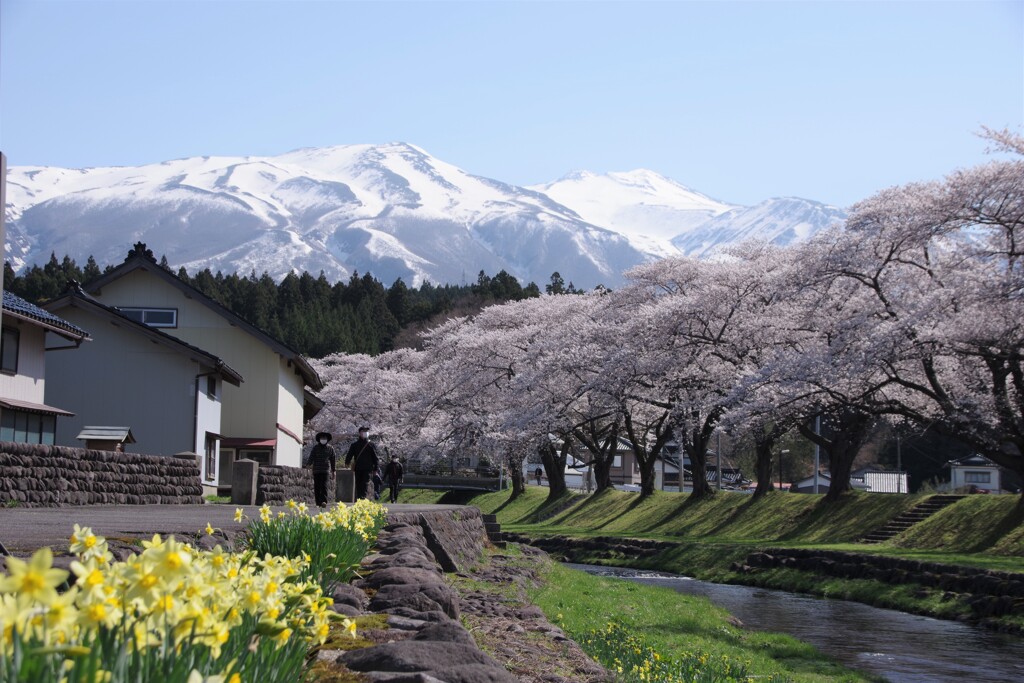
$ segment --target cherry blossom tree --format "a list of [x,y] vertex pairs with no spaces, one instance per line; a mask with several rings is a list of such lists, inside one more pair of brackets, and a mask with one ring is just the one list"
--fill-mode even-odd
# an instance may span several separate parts
[[956,172],[939,182],[912,184],[887,190],[854,206],[844,231],[829,245],[817,239],[819,254],[813,270],[830,288],[830,302],[843,302],[843,316],[830,327],[833,345],[843,348],[840,365],[858,389],[843,396],[871,412],[899,414],[935,427],[975,447],[992,460],[1018,474],[1024,474],[1024,274],[1020,249],[1024,238],[1024,142],[1018,135],[988,132],[1000,151],[1012,153],[1011,158]]

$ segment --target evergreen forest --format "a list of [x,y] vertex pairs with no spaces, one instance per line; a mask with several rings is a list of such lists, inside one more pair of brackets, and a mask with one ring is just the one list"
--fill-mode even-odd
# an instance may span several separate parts
[[[532,282],[524,286],[504,269],[492,277],[481,270],[475,283],[459,285],[435,285],[426,281],[418,287],[410,287],[399,278],[387,288],[370,274],[353,273],[349,280],[330,283],[322,271],[317,278],[307,272],[289,274],[278,283],[265,272],[258,277],[254,271],[248,275],[212,273],[208,268],[191,275],[182,267],[176,275],[220,304],[301,354],[315,358],[338,352],[375,354],[402,347],[415,347],[418,343],[418,332],[450,317],[471,314],[488,305],[540,296],[540,288]],[[109,265],[102,269],[91,255],[83,268],[67,255],[60,259],[52,254],[44,266],[34,265],[17,275],[8,262],[4,264],[4,289],[38,305],[60,296],[71,280],[85,285],[115,267]],[[547,291],[555,293],[567,291],[559,274],[554,273]],[[173,272],[164,256],[159,265]]]

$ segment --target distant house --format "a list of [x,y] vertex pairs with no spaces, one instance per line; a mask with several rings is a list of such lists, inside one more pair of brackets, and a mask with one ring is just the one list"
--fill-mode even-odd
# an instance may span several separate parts
[[906,472],[889,470],[877,465],[869,465],[851,472],[851,481],[863,484],[868,492],[877,493],[909,493],[909,480]]
[[243,377],[221,359],[157,328],[141,323],[86,294],[75,282],[63,295],[47,304],[47,309],[58,312],[75,323],[94,331],[92,343],[77,353],[55,358],[51,366],[53,371],[46,396],[56,403],[74,407],[76,417],[61,422],[57,432],[57,443],[80,446],[83,440],[103,442],[93,431],[105,431],[96,425],[123,425],[124,434],[117,441],[123,444],[130,433],[139,452],[151,455],[172,455],[182,452],[194,452],[203,456],[200,464],[204,483],[217,486],[218,457],[223,428],[222,398],[225,386],[240,386]]
[[950,489],[954,491],[989,491],[993,493],[1002,493],[1000,467],[989,459],[979,454],[975,454],[947,462],[951,473]]
[[[793,482],[788,490],[793,493],[815,493],[814,480],[814,476],[812,475],[801,480]],[[830,490],[831,477],[827,472],[819,472],[817,493],[826,493]],[[857,480],[851,476],[851,489],[867,491],[869,486],[861,480]]]
[[[122,264],[86,286],[84,291],[98,302],[133,320],[177,339],[221,366],[227,368],[245,383],[225,382],[218,397],[221,424],[216,455],[204,470],[206,481],[229,485],[232,462],[246,457],[265,464],[301,466],[303,426],[323,405],[312,392],[322,389],[322,381],[305,358],[281,342],[229,310],[159,265],[144,244],[138,242]],[[191,383],[187,386],[167,387],[167,391],[181,391],[191,396],[197,393]],[[132,424],[141,451],[146,435]],[[215,375],[196,373],[195,380]],[[126,424],[124,419],[107,424]]]
[[[50,357],[55,359],[76,355],[56,352],[76,348],[91,338],[83,328],[38,307],[5,290],[2,305],[2,337],[0,341],[0,441],[8,441],[54,445],[58,418],[70,417],[74,414],[63,407],[46,404],[47,351],[51,352]],[[64,406],[60,401],[54,401],[55,405]]]

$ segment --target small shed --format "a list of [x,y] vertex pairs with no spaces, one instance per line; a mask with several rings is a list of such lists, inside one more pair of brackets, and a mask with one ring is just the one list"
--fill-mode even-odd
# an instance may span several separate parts
[[137,443],[129,427],[113,426],[85,426],[76,438],[85,442],[85,449],[96,450],[113,451],[124,450],[124,445]]
[[951,472],[950,488],[954,491],[988,492],[1001,493],[1001,483],[1000,468],[993,461],[979,454],[974,454],[965,457],[947,462]]

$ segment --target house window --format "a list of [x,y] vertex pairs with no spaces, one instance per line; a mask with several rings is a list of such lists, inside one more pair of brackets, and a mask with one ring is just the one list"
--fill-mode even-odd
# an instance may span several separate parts
[[965,471],[964,478],[965,483],[984,484],[991,483],[991,472],[983,471]]
[[17,374],[20,338],[20,334],[18,330],[13,328],[3,327],[0,339],[0,369],[3,373],[12,374]]
[[155,327],[172,328],[177,327],[177,309],[149,308],[119,308],[120,312],[129,318],[135,321],[151,327]]
[[5,409],[0,416],[0,441],[9,441],[23,443],[54,445],[55,424],[56,417],[52,415],[45,415]]
[[622,468],[622,456],[617,455],[613,457],[612,466],[614,468]]
[[206,459],[205,474],[207,480],[212,481],[216,479],[217,469],[217,437],[208,433],[205,438],[205,457]]
[[241,450],[239,453],[239,459],[245,459],[254,461],[264,465],[272,465],[272,451],[266,450]]
[[217,399],[216,386],[216,377],[212,376],[207,376],[206,381],[206,393],[209,399]]

